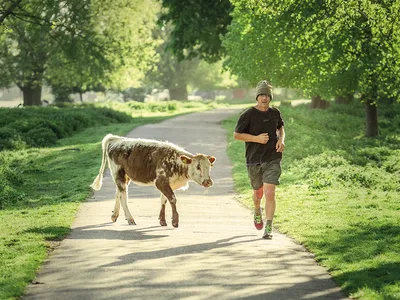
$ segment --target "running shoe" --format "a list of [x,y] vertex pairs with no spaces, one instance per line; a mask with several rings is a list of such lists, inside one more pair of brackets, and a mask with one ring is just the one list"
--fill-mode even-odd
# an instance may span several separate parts
[[263,239],[272,239],[272,226],[267,224],[265,227],[263,237],[262,235]]
[[262,230],[263,226],[263,224],[262,215],[260,215],[254,214],[254,224],[257,230]]

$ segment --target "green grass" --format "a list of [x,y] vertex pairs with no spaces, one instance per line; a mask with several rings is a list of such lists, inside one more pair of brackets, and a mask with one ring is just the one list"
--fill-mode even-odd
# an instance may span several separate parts
[[217,107],[213,104],[191,103],[173,103],[166,109],[167,103],[161,103],[162,108],[158,109],[153,103],[153,111],[146,111],[147,107],[142,107],[139,111],[128,106],[133,103],[121,104],[99,104],[115,110],[121,110],[130,115],[131,122],[92,127],[77,132],[70,137],[58,140],[56,146],[47,148],[33,148],[10,151],[0,151],[0,199],[3,207],[0,211],[0,299],[17,299],[22,295],[27,284],[33,280],[38,269],[51,250],[69,233],[72,222],[81,202],[88,198],[92,192],[89,186],[97,174],[101,157],[101,140],[108,133],[124,135],[136,127],[144,124],[155,123],[180,114],[204,110]]
[[[312,110],[304,105],[299,107],[282,106],[281,110],[285,121],[286,137],[286,148],[283,161],[282,183],[277,190],[277,211],[274,223],[279,231],[292,237],[314,253],[317,261],[327,269],[341,288],[350,296],[359,299],[400,299],[400,130],[398,114],[399,106],[381,109],[379,115],[381,135],[378,139],[364,138],[364,109],[361,105],[335,106],[328,110]],[[228,153],[233,164],[233,173],[235,184],[241,200],[247,207],[252,207],[251,192],[244,162],[244,144],[234,140],[229,133],[229,146]],[[237,116],[223,122],[228,132],[233,132]]]

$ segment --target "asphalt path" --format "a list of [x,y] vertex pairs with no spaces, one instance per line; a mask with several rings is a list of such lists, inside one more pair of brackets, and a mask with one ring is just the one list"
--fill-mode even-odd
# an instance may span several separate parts
[[185,115],[156,124],[142,126],[131,131],[127,136],[165,140],[176,143],[192,153],[202,153],[215,156],[217,160],[212,170],[213,186],[207,190],[193,182],[187,191],[177,191],[177,208],[180,215],[179,229],[171,226],[171,211],[168,203],[166,210],[167,227],[159,227],[158,218],[161,197],[155,188],[130,185],[128,204],[137,225],[128,225],[122,210],[116,223],[110,222],[114,204],[115,187],[108,172],[104,179],[103,188],[82,204],[72,228],[72,232],[49,257],[40,270],[33,284],[29,285],[23,299],[80,299],[251,299],[346,299],[324,268],[316,264],[311,254],[287,237],[275,231],[273,240],[262,240],[262,233],[254,228],[251,211],[236,200],[231,172],[232,168],[226,153],[228,133],[221,127],[221,121],[230,116],[239,114],[239,109],[219,109],[210,111]]

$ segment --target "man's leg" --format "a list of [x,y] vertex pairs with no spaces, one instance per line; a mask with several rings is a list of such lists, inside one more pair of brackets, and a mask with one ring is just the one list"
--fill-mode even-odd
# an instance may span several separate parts
[[252,197],[254,205],[254,224],[257,230],[262,230],[263,226],[263,220],[260,205],[264,192],[263,189],[262,175],[261,170],[262,170],[260,165],[252,165],[247,167],[248,175],[249,175],[250,183],[253,189],[253,193]]
[[265,210],[266,220],[271,220],[272,222],[275,212],[276,204],[276,200],[275,191],[276,185],[272,184],[264,183],[265,204]]
[[265,207],[266,225],[264,233],[263,238],[269,239],[272,238],[272,225],[276,207],[276,200],[275,191],[276,185],[272,184],[264,183],[263,189],[264,187],[265,201]]
[[262,187],[257,190],[253,190],[253,198],[254,206],[255,210],[260,210],[260,206],[261,200],[263,196],[263,187]]
[[257,230],[261,230],[263,227],[263,223],[261,210],[260,203],[261,205],[261,200],[263,196],[263,187],[260,188],[256,190],[253,190],[253,194],[254,212],[254,224]]

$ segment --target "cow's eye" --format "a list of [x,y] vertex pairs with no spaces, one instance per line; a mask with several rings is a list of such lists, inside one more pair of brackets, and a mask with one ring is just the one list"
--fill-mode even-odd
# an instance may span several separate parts
[[201,167],[199,163],[197,166],[198,171],[199,170],[201,170]]

